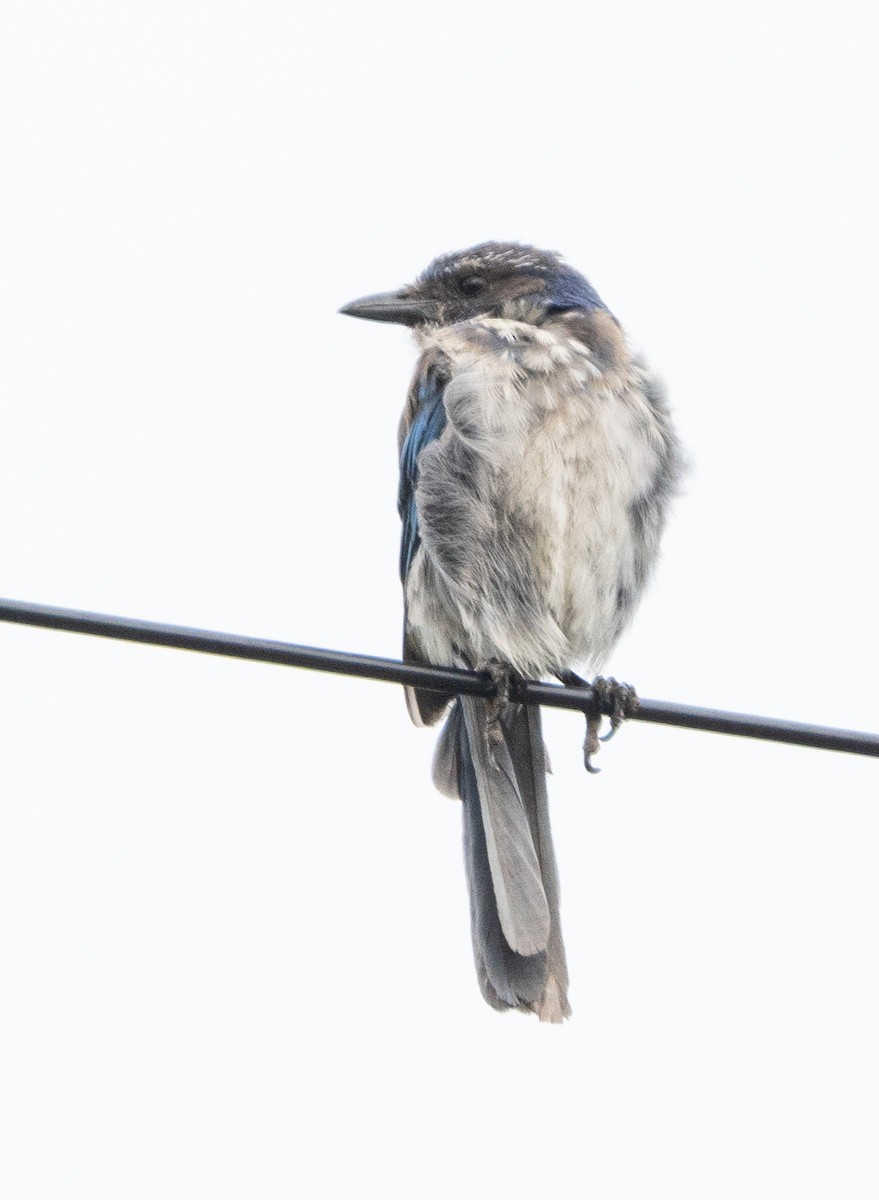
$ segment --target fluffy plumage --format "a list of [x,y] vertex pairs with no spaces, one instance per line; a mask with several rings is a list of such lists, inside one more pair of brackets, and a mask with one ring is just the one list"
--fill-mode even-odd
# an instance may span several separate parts
[[[554,254],[515,244],[490,243],[438,259],[409,288],[353,303],[343,312],[412,325],[421,353],[400,426],[401,573],[405,599],[404,653],[408,659],[441,665],[498,663],[533,678],[578,666],[599,669],[630,617],[655,562],[666,511],[680,473],[682,460],[662,392],[589,282]],[[559,922],[557,878],[550,833],[539,710],[514,710],[504,718],[500,746],[486,739],[487,702],[456,700],[437,748],[434,777],[440,789],[464,800],[465,851],[477,972],[485,999],[495,1007],[535,1011],[544,1020],[561,1020],[567,1013],[567,972]],[[451,698],[410,690],[409,711],[419,725],[436,722]]]

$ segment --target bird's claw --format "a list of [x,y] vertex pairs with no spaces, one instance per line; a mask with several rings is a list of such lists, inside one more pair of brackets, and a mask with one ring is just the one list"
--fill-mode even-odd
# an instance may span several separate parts
[[[625,719],[633,715],[639,707],[637,695],[633,687],[610,678],[598,677],[589,685],[571,672],[566,672],[562,679],[565,684],[576,686],[590,686],[592,691],[592,703],[585,709],[586,723],[586,734],[584,742],[584,766],[590,774],[600,773],[600,769],[592,764],[592,756],[598,752],[602,743],[609,741],[615,734]],[[610,728],[603,737],[599,732],[603,715],[609,715]]]
[[631,716],[638,710],[639,704],[637,695],[634,688],[630,685],[618,682],[612,678],[604,679],[600,677],[593,682],[593,689],[600,684],[602,688],[605,703],[609,702],[611,710],[609,715],[610,725],[609,731],[598,739],[602,742],[607,742],[611,740],[625,719]]
[[[600,744],[611,740],[625,719],[633,715],[639,707],[637,695],[632,686],[613,679],[598,676],[592,681],[593,704],[586,714],[587,732],[584,747],[584,761],[587,771],[598,774],[599,769],[592,765],[591,756],[599,750]],[[609,715],[610,727],[605,735],[599,736],[600,721],[604,714]]]
[[594,774],[601,773],[601,768],[595,766],[592,762],[592,757],[600,748],[601,739],[598,734],[602,715],[600,710],[596,711],[586,710],[586,734],[583,745],[585,771]]

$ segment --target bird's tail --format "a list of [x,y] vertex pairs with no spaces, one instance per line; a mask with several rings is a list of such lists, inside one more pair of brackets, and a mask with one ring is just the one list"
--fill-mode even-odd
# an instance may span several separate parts
[[486,736],[487,700],[462,696],[455,702],[441,736],[434,761],[434,781],[441,792],[462,799],[464,819],[464,855],[470,898],[473,945],[478,979],[485,1000],[495,1008],[535,1012],[542,1021],[559,1022],[571,1014],[567,995],[568,976],[559,918],[559,887],[549,821],[545,760],[539,707],[519,706],[502,724],[502,744],[491,747]]

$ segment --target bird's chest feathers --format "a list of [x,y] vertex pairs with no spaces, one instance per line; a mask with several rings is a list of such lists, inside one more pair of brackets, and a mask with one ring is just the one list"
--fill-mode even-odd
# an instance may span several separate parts
[[481,320],[435,331],[427,348],[439,350],[448,362],[443,397],[446,423],[441,435],[421,452],[415,497],[423,548],[406,585],[411,620],[423,642],[439,629],[449,644],[467,645],[477,657],[497,657],[534,671],[559,661],[601,661],[620,630],[619,597],[638,578],[639,544],[634,512],[655,474],[662,444],[660,417],[650,398],[642,368],[631,358],[623,342],[616,358],[596,353],[578,339],[527,323]]
[[642,393],[635,368],[607,375],[597,366],[588,347],[576,339],[523,323],[488,320],[469,324],[466,331],[446,330],[443,348],[453,361],[453,372],[444,399],[448,422],[445,438],[458,440],[466,450],[474,483],[501,508],[529,518],[538,534],[556,539],[573,532],[575,527],[620,515],[635,498],[653,457],[651,411]]

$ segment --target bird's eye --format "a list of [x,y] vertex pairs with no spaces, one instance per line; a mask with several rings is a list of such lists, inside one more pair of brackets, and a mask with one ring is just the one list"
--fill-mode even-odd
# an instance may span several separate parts
[[466,296],[474,296],[484,291],[486,284],[486,280],[480,275],[473,274],[462,277],[459,282],[459,288]]

